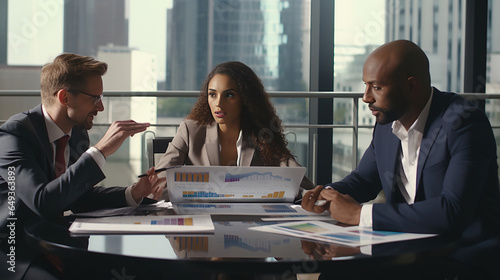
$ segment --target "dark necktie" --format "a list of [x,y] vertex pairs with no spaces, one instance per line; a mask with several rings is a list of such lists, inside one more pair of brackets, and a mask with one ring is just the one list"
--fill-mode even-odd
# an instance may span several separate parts
[[55,168],[56,178],[63,174],[66,170],[66,165],[65,160],[64,153],[69,137],[68,135],[65,135],[57,140],[56,141],[56,147],[55,164]]

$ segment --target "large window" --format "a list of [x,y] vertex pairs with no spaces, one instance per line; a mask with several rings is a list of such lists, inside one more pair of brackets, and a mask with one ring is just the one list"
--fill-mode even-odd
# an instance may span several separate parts
[[[386,21],[387,9],[385,0],[367,1],[358,0],[354,1],[342,0],[335,2],[334,33],[334,91],[345,92],[364,92],[364,85],[362,79],[362,70],[365,59],[373,49],[386,42]],[[354,142],[352,129],[340,128],[333,129],[332,181],[339,180],[352,171],[356,164],[352,159],[355,149],[352,145],[357,145],[358,152],[357,161],[368,146],[371,135],[371,129],[362,129],[358,131],[358,141]],[[333,125],[354,125],[355,118],[353,109],[355,106],[353,98],[335,98],[333,105]],[[366,105],[359,99],[358,118],[358,126],[374,126],[374,119]]]
[[[261,79],[268,91],[302,92],[306,97],[271,98],[284,125],[289,147],[312,176],[320,165],[327,166],[323,172],[335,180],[340,179],[353,169],[370,141],[374,119],[361,99],[349,97],[334,98],[328,111],[315,110],[317,104],[329,99],[307,98],[322,74],[327,73],[330,88],[337,92],[363,93],[362,66],[367,56],[375,48],[386,42],[397,39],[409,39],[421,46],[430,59],[432,84],[443,91],[464,92],[466,41],[466,0],[372,0],[150,0],[146,1],[134,0],[0,0],[0,89],[5,94],[13,90],[39,90],[39,76],[41,67],[63,51],[92,56],[109,64],[109,70],[104,79],[104,91],[119,91],[119,95],[104,97],[105,112],[100,113],[91,132],[91,141],[99,141],[111,121],[128,118],[156,124],[144,137],[174,136],[177,125],[190,111],[200,87],[208,72],[218,63],[237,59],[250,66]],[[488,0],[487,60],[485,81],[487,93],[500,93],[500,21],[495,16],[500,10],[498,1]],[[126,142],[109,161],[117,164],[106,165],[113,173],[128,167],[132,175],[124,181],[134,181],[134,176],[144,170],[144,140],[137,137]],[[39,96],[21,97],[14,94],[0,97],[0,120],[5,120],[11,115],[31,108],[40,102]],[[493,125],[500,125],[499,103],[495,100],[486,100],[486,111]],[[331,165],[315,161],[313,157],[331,148]],[[174,91],[186,94],[176,97],[152,96],[155,91]],[[333,52],[333,59],[317,57],[318,48],[324,49],[326,43],[329,54]],[[324,137],[316,129],[331,131],[325,144],[314,137]],[[333,61],[333,76],[321,66],[327,65],[330,70]],[[318,2],[328,10],[317,13]],[[328,122],[315,121],[323,115],[327,116]],[[319,13],[330,20],[316,20]],[[324,123],[328,128],[314,128]],[[145,91],[147,96],[136,93]]]
[[[105,111],[99,114],[96,120],[90,136],[93,144],[101,138],[111,121],[127,118],[161,124],[145,136],[174,136],[176,126],[189,112],[197,97],[128,97],[126,93],[132,91],[155,91],[159,90],[198,91],[208,72],[218,63],[233,60],[241,61],[251,67],[261,79],[267,91],[307,91],[309,87],[310,0],[285,1],[281,0],[147,0],[96,0],[74,1],[48,0],[0,0],[0,11],[7,11],[5,22],[0,19],[0,34],[9,34],[1,41],[6,43],[0,50],[6,56],[0,63],[0,90],[39,90],[39,76],[41,67],[63,51],[92,56],[109,64],[108,72],[104,77],[105,96],[107,91],[123,91],[125,96],[103,98]],[[273,102],[278,114],[286,125],[308,124],[308,100],[304,98],[273,98]],[[144,167],[139,158],[145,153],[141,139],[131,138],[108,162],[116,161],[116,165],[106,165],[112,172],[130,168],[121,164],[126,159],[132,163],[131,174],[141,173]],[[295,127],[286,129],[289,147],[303,165],[307,165],[308,129]],[[5,120],[11,115],[31,108],[39,102],[39,97],[24,98],[6,97],[0,106],[2,113],[0,119]]]
[[[500,13],[500,3],[497,1],[492,1],[490,0],[488,8],[488,19],[487,24],[488,28],[487,32],[487,57],[486,80],[485,78],[486,86],[486,93],[496,94],[500,94],[500,19],[497,17],[491,16]],[[493,125],[500,125],[500,102],[497,100],[489,100],[486,105],[488,117]]]

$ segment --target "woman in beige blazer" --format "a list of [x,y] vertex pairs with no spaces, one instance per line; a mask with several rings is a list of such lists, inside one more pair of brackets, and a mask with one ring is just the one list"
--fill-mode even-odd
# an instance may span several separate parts
[[[278,116],[261,81],[253,71],[246,65],[240,62],[230,61],[218,65],[211,71],[203,84],[200,95],[191,112],[181,124],[176,135],[155,168],[157,169],[169,166],[179,165],[264,166],[299,166],[294,157],[287,148],[287,142],[283,132],[282,123]],[[312,189],[315,185],[305,176],[300,186],[304,189]]]

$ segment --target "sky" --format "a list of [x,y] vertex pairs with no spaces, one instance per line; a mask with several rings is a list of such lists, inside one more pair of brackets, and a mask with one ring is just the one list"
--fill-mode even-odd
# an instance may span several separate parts
[[63,0],[9,0],[8,5],[8,45],[7,49],[8,53],[7,62],[10,65],[42,65],[53,59],[56,55],[62,52],[63,48],[63,18],[64,13],[63,4]]
[[129,46],[140,50],[146,52],[157,55],[159,80],[164,80],[166,73],[166,19],[167,9],[171,8],[172,4],[171,0],[166,1],[164,0],[130,0],[129,37]]
[[335,3],[335,43],[342,45],[350,45],[359,46],[369,44],[383,44],[385,41],[385,21],[384,17],[386,12],[385,9],[385,0],[372,0],[368,1],[358,0],[337,0]]
[[385,0],[373,0],[369,1],[355,0],[337,0],[335,3],[335,28],[334,32],[335,52],[335,71],[342,71],[353,59],[352,55],[364,53],[366,49],[362,46],[369,45],[380,45],[385,43]]

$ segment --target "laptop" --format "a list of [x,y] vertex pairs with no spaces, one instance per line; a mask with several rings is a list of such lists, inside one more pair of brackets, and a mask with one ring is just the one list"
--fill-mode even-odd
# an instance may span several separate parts
[[299,191],[300,184],[306,171],[306,167],[274,167],[252,166],[190,166],[186,165],[180,167],[167,170],[167,183],[169,196],[171,203],[190,203],[221,202],[225,203],[234,202],[276,202],[289,203],[293,202]]

